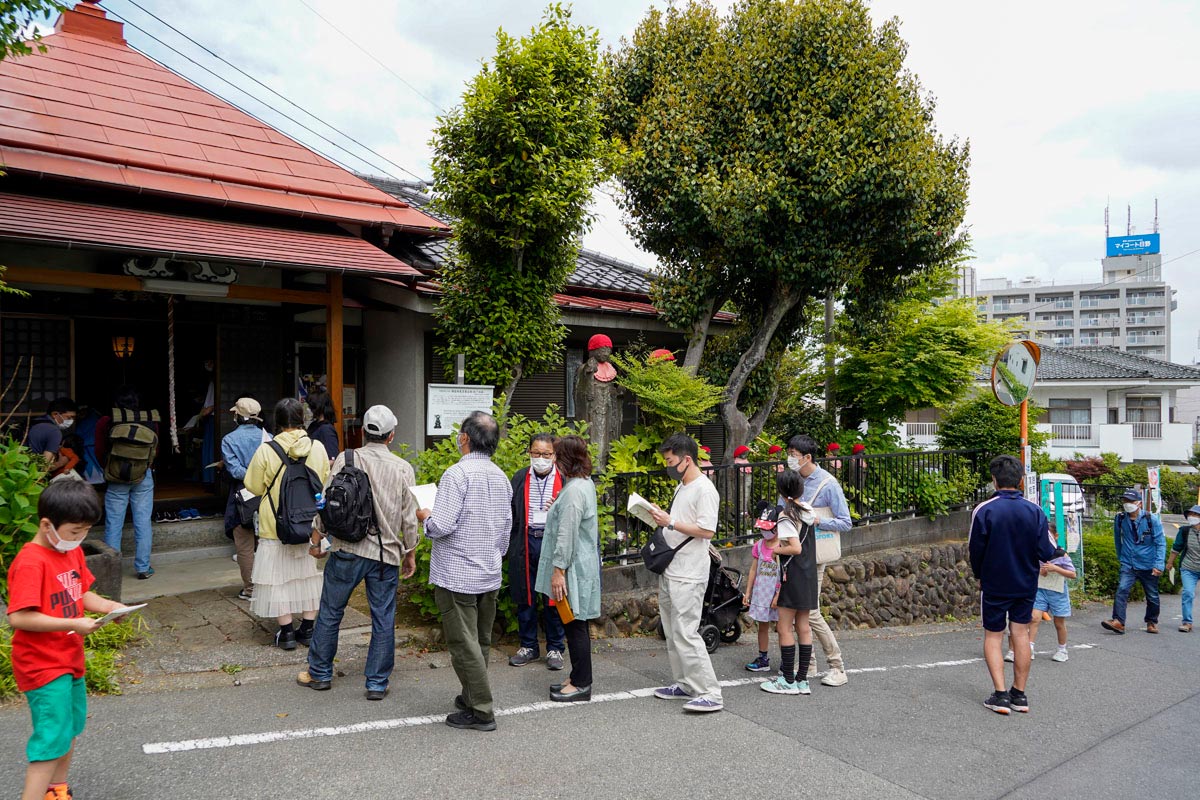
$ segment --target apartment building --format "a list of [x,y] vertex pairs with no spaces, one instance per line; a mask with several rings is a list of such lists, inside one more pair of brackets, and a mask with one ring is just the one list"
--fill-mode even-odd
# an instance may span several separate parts
[[1171,361],[1171,314],[1177,307],[1173,290],[1162,279],[1161,255],[1155,252],[1130,255],[1110,255],[1102,260],[1102,282],[1094,284],[1056,284],[1032,276],[1016,282],[1006,278],[978,279],[974,294],[982,299],[980,310],[988,320],[1015,320],[1018,333],[1041,343],[1061,347],[1084,346],[1108,346],[1139,355]]

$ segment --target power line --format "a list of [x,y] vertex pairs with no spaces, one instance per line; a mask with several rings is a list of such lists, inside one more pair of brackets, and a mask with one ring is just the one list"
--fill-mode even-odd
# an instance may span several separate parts
[[440,105],[423,93],[412,84],[356,41],[315,9],[305,0],[300,0],[301,4],[356,48],[392,75],[404,85],[440,112],[444,113],[444,109]]
[[[1094,285],[1088,285],[1088,291],[1105,288],[1128,282],[1129,279],[1148,272],[1157,266],[1152,265],[1130,275],[1106,283]],[[1157,267],[1161,267],[1200,252],[1199,248],[1162,262]],[[1041,304],[1029,307],[1025,313],[1033,312],[1039,309],[1055,305],[1056,301],[1052,300]]]
[[[381,169],[378,165],[372,163],[355,154],[267,103],[261,100],[223,76],[158,38],[149,32],[110,9],[108,13],[115,17],[127,26],[139,31],[150,39],[196,66],[282,117],[290,121],[336,148],[373,169]],[[264,125],[270,124],[233,100],[209,88],[213,94]],[[353,172],[354,169],[333,156],[312,146],[315,152],[346,170]],[[153,56],[139,50],[141,54],[160,64]]]
[[135,0],[125,0],[129,3],[208,54],[282,100],[366,151],[419,180],[423,180],[419,176],[400,165],[332,125],[296,103],[260,80],[230,62],[209,48],[193,39],[161,18],[146,9]]
[[[165,27],[228,67],[308,116],[345,139],[355,144],[376,157],[418,180],[423,180],[420,176],[376,151],[298,104],[196,40],[146,9],[134,0],[126,1]],[[308,132],[374,169],[380,169],[379,165],[372,163],[280,110],[274,107],[173,47],[127,19],[121,19],[127,24],[204,70]]]

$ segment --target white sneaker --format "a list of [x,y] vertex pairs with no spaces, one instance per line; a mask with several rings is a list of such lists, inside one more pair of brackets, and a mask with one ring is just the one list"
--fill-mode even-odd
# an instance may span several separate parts
[[1015,659],[1013,650],[1009,649],[1004,657],[1004,661],[1009,663],[1013,663]]
[[1065,648],[1059,648],[1052,657],[1052,661],[1060,663],[1068,661],[1069,657],[1068,652]]
[[844,670],[830,667],[820,681],[822,685],[832,687],[844,686],[848,681],[848,677]]

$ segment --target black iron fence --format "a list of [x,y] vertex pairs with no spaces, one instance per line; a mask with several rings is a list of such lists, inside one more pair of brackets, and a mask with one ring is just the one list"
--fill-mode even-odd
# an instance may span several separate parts
[[[851,456],[818,460],[842,485],[855,525],[918,516],[936,516],[972,506],[991,494],[991,480],[988,469],[989,454],[976,450],[938,450]],[[719,526],[714,544],[749,541],[755,537],[753,524],[759,504],[777,502],[776,475],[786,467],[783,461],[722,465],[704,469],[720,493]],[[611,510],[611,532],[602,551],[604,561],[617,561],[635,556],[653,530],[626,512],[629,496],[635,493],[665,509],[669,507],[677,483],[662,471],[616,474],[604,500]]]

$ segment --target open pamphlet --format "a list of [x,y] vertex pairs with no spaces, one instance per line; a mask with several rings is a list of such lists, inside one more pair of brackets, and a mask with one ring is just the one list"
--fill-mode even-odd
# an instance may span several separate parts
[[420,509],[433,509],[436,498],[437,490],[436,484],[432,483],[409,487],[409,490],[415,498]]
[[1066,580],[1064,576],[1058,573],[1050,573],[1043,576],[1039,574],[1038,583],[1038,588],[1062,593],[1065,589],[1066,585]]
[[652,527],[658,527],[651,512],[655,506],[644,498],[636,493],[631,493],[628,499],[627,506],[627,511],[632,515],[646,524]]
[[146,607],[146,603],[129,606],[125,606],[112,611],[97,620],[97,627],[103,626],[113,621],[121,618],[133,612]]

